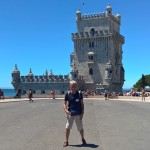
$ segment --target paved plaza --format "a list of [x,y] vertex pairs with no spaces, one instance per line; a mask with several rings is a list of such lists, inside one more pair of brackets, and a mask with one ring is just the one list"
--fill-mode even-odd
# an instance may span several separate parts
[[63,100],[61,99],[51,100],[53,99],[36,99],[32,104],[27,101],[15,102],[4,103],[0,103],[0,150],[64,150],[62,149],[71,150],[86,150],[90,149],[101,150],[149,150],[150,144],[150,116],[149,118],[150,110],[150,103],[138,101],[134,101],[110,100],[106,101],[102,99],[101,100],[95,99],[85,99],[85,113],[83,123],[84,123],[85,137],[87,141],[87,145],[82,147],[80,136],[76,128],[75,123],[71,131],[70,138],[69,142],[70,146],[63,148],[64,139],[65,135],[65,118],[66,116],[63,110]]

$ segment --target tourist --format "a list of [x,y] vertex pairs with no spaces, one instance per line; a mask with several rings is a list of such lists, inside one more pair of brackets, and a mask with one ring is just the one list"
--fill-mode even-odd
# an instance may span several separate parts
[[4,94],[2,90],[0,88],[0,99],[3,98],[4,100]]
[[50,92],[50,98],[51,96],[54,100],[55,98],[55,90],[53,88]]
[[67,92],[65,96],[64,103],[64,110],[67,115],[66,130],[66,138],[63,146],[65,147],[69,145],[68,139],[69,141],[70,130],[72,127],[74,121],[74,119],[78,130],[80,133],[82,141],[82,144],[86,144],[86,142],[84,138],[84,133],[82,120],[84,112],[84,106],[82,93],[79,93],[77,90],[77,82],[75,81],[70,81],[70,91]]
[[33,102],[33,100],[32,97],[33,99],[33,94],[31,89],[29,89],[28,98],[29,98],[29,102]]
[[142,101],[145,101],[145,89],[143,87],[142,92]]
[[105,90],[104,94],[105,100],[109,100],[109,93]]

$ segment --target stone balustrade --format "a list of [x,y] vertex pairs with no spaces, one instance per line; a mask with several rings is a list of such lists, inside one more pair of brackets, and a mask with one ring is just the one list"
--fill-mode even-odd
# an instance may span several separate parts
[[44,83],[49,82],[65,82],[70,80],[69,77],[69,75],[63,75],[65,76],[61,75],[55,75],[53,76],[21,76],[20,78],[21,82],[35,82],[33,83],[40,82],[46,82]]
[[116,37],[122,39],[120,40],[124,40],[124,36],[123,36],[120,34],[115,32],[115,33],[110,32],[112,31],[106,30],[98,30],[100,31],[95,31],[93,36],[90,32],[73,33],[72,34],[72,39],[76,39],[89,38],[98,37],[113,36],[113,35],[116,36]]

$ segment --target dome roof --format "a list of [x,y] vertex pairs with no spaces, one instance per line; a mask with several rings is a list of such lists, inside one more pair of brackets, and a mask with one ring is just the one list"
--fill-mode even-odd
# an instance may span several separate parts
[[119,13],[118,14],[117,12],[116,17],[121,17]]
[[15,67],[13,71],[15,73],[20,73],[20,71],[18,69],[17,65],[15,63]]
[[29,70],[28,76],[33,76],[33,74],[31,69],[30,67],[30,72]]
[[76,12],[77,13],[81,13],[79,8]]
[[107,5],[106,10],[111,10],[112,8],[109,3],[108,6]]
[[53,75],[52,68],[50,71],[50,76],[52,76]]
[[88,55],[94,55],[94,52],[88,52]]

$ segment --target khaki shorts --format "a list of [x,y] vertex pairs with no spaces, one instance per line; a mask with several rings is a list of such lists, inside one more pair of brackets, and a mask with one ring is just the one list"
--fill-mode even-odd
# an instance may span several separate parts
[[83,125],[82,120],[81,120],[79,115],[75,116],[73,116],[67,115],[67,118],[66,129],[71,129],[73,125],[74,119],[78,130],[81,131],[83,129]]

